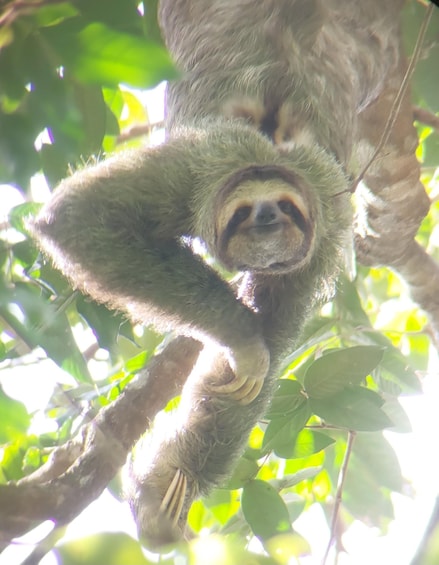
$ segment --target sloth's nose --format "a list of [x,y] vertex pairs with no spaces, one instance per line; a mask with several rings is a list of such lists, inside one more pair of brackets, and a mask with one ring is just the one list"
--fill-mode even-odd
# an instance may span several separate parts
[[278,209],[271,203],[260,203],[256,211],[255,219],[256,225],[268,225],[275,222],[278,218]]

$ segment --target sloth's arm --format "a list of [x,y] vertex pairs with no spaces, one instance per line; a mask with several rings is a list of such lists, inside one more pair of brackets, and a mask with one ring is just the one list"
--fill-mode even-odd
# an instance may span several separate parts
[[[81,169],[61,183],[53,197],[30,226],[37,243],[77,288],[111,307],[127,312],[132,319],[146,323],[153,323],[161,329],[175,328],[199,337],[213,340],[229,349],[231,365],[238,379],[264,378],[268,367],[268,354],[261,336],[261,328],[256,314],[238,299],[227,282],[201,260],[181,238],[209,235],[215,222],[215,193],[231,174],[256,162],[275,162],[279,158],[268,141],[253,130],[221,123],[198,130],[185,131],[176,138],[157,148],[137,150],[115,156],[94,166]],[[214,242],[210,242],[211,250],[215,256]]]
[[209,338],[236,352],[231,361],[239,377],[265,376],[268,360],[255,314],[238,300],[228,284],[181,240],[181,236],[193,236],[196,222],[193,216],[194,187],[203,187],[197,174],[191,168],[192,160],[197,154],[186,140],[181,139],[154,149],[136,151],[119,155],[90,168],[82,169],[61,183],[54,196],[31,225],[31,230],[39,245],[78,289],[113,308],[126,311],[133,320],[154,324],[160,329],[176,328],[204,339]]

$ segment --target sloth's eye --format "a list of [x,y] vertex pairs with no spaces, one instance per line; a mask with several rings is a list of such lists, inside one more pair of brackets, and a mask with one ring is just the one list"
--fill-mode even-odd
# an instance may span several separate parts
[[279,201],[278,201],[277,205],[281,212],[286,215],[290,217],[295,224],[303,231],[306,231],[307,223],[303,215],[300,211],[294,204],[291,200],[284,199]]
[[228,226],[229,229],[233,229],[246,220],[250,215],[252,210],[252,206],[242,206],[236,210],[229,223]]

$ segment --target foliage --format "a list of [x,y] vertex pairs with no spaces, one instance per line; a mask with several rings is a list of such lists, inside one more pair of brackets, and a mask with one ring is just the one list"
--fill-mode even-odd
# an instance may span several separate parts
[[[131,327],[122,317],[72,292],[60,274],[44,263],[25,232],[23,219],[37,209],[35,190],[44,180],[51,189],[74,167],[90,156],[121,149],[117,139],[121,129],[149,119],[139,100],[140,93],[127,88],[147,89],[176,74],[159,37],[152,0],[139,3],[132,0],[57,2],[47,0],[24,8],[17,2],[5,3],[0,37],[0,183],[12,185],[23,195],[23,204],[13,208],[1,226],[0,241],[0,382],[8,383],[9,370],[31,364],[37,391],[46,377],[40,368],[46,356],[61,369],[51,398],[35,413],[29,413],[24,404],[0,388],[0,483],[19,479],[40,466],[54,447],[67,441],[89,414],[112,401],[153,353],[161,338],[149,331]],[[342,515],[344,528],[357,519],[383,530],[392,518],[391,492],[404,492],[405,484],[394,452],[383,431],[408,432],[411,427],[398,399],[400,395],[420,392],[419,374],[428,367],[430,344],[425,316],[409,301],[400,282],[389,270],[359,267],[354,281],[342,280],[336,298],[307,326],[301,347],[287,359],[277,392],[264,422],[254,430],[248,448],[228,484],[192,507],[188,521],[195,532],[207,529],[220,535],[183,544],[176,551],[191,564],[202,563],[207,551],[210,563],[285,563],[309,550],[307,542],[294,531],[294,521],[315,502],[330,516],[350,434],[356,434],[343,489]],[[150,563],[133,540],[124,534],[101,534],[76,543],[59,541],[56,551],[60,563]],[[439,109],[437,93],[438,19],[429,32],[429,54],[419,63],[414,82],[414,103],[436,113]],[[433,196],[438,189],[439,135],[431,127],[419,125],[419,156],[423,163],[423,181]],[[437,228],[439,208],[435,203],[419,232],[419,241],[438,259]],[[405,11],[405,28],[408,51],[413,44],[424,12],[418,3],[410,2]],[[265,554],[247,552],[247,541],[253,535],[261,541]],[[34,434],[36,420],[43,421],[42,433]],[[133,139],[128,144],[148,143],[147,139]],[[162,563],[175,563],[177,558],[167,556]]]

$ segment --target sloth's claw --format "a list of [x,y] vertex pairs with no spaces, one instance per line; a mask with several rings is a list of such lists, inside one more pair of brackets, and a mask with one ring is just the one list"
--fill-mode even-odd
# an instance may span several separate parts
[[245,377],[241,377],[239,378],[235,376],[232,380],[226,383],[215,383],[215,389],[218,393],[225,394],[229,394],[233,395],[237,391],[241,389],[241,387],[249,380]]
[[255,379],[243,377],[236,377],[228,383],[215,384],[214,388],[215,394],[225,395],[238,402],[244,405],[251,403],[258,395],[262,388],[264,380],[259,378]]
[[252,341],[234,348],[230,347],[226,357],[228,363],[231,370],[228,373],[230,379],[226,382],[212,383],[210,388],[213,394],[219,395],[223,395],[244,405],[251,403],[259,394],[263,386],[264,380],[268,372],[269,368],[270,357],[269,352],[262,338],[256,337]]
[[187,491],[187,478],[180,469],[177,469],[160,506],[160,511],[169,519],[173,526],[177,525],[181,515]]
[[248,379],[246,383],[238,390],[236,391],[235,396],[236,400],[240,401],[241,404],[248,404],[252,402],[259,394],[262,388],[264,380],[260,379]]

